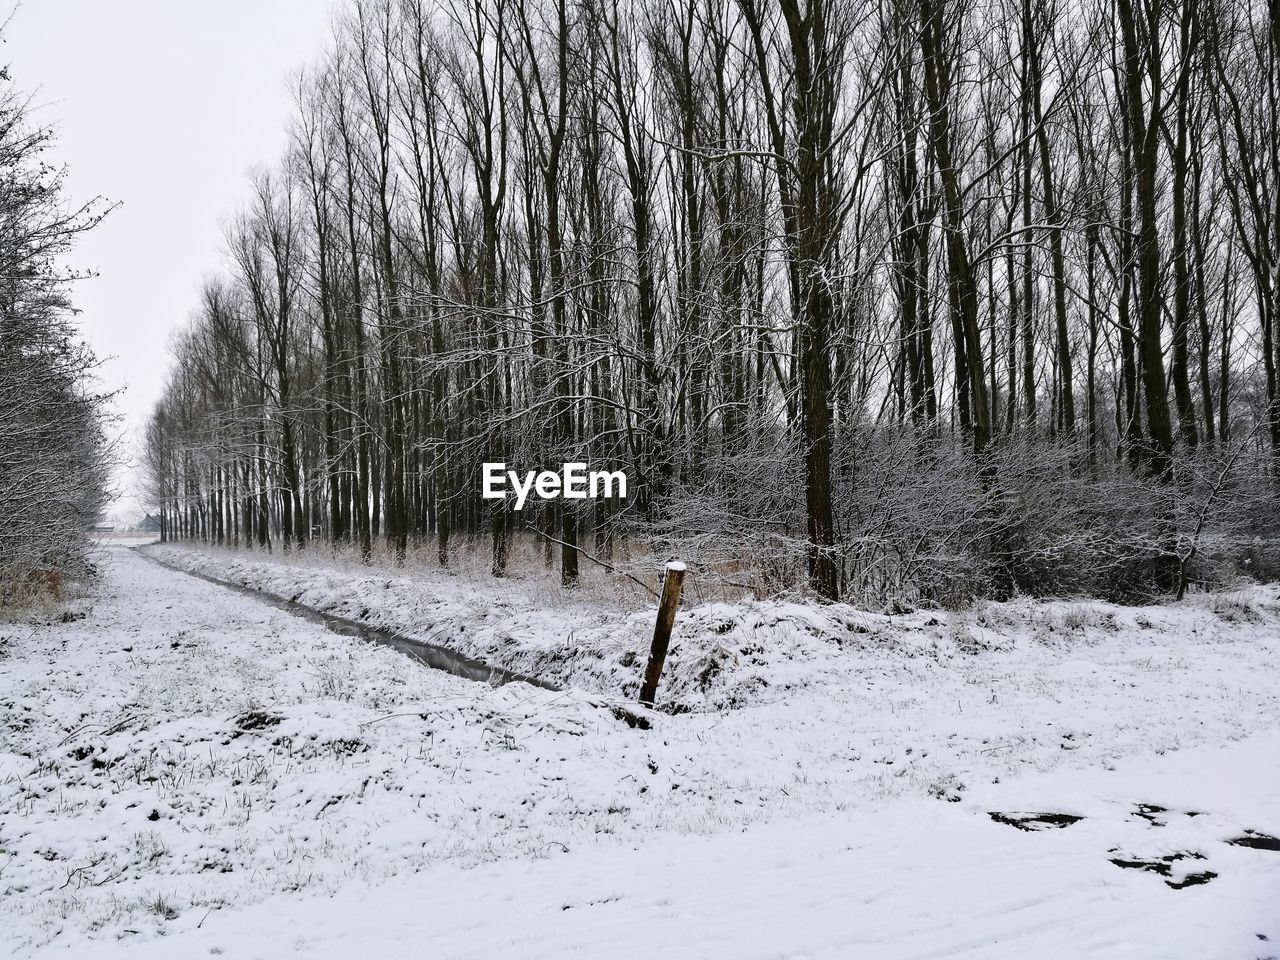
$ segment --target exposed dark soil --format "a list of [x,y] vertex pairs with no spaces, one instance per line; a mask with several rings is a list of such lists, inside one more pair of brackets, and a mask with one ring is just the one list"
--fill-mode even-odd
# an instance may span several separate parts
[[[1173,865],[1179,861],[1188,859],[1203,860],[1205,855],[1195,852],[1178,852],[1157,858],[1145,859],[1111,858],[1110,862],[1119,867],[1126,869],[1136,869],[1154,873],[1167,878],[1172,877]],[[1177,889],[1206,884],[1217,876],[1216,872],[1207,870],[1188,873],[1179,880],[1166,879],[1166,884],[1173,889]]]
[[1031,832],[1049,829],[1059,829],[1067,827],[1081,821],[1084,817],[1062,813],[1005,813],[997,811],[990,811],[989,815],[994,821],[1008,825],[1024,831]]

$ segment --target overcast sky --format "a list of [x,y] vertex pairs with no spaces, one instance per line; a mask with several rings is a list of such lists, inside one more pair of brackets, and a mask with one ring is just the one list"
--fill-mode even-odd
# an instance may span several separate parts
[[82,330],[94,350],[106,360],[102,375],[109,388],[127,388],[118,402],[127,441],[135,440],[162,386],[169,336],[193,311],[201,279],[223,262],[220,223],[246,195],[246,176],[252,165],[271,162],[283,152],[290,113],[289,76],[318,55],[328,35],[333,0],[23,0],[8,28],[0,54],[19,89],[36,90],[43,119],[56,122],[60,132],[54,159],[69,165],[69,188],[76,201],[100,195],[123,205],[77,247],[71,264],[101,274],[80,283],[75,293]]

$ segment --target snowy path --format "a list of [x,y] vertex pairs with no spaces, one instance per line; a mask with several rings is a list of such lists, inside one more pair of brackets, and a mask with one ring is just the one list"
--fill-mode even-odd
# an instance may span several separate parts
[[[1220,751],[1190,751],[1065,783],[1051,775],[996,794],[1024,796],[1039,789],[1090,812],[1084,820],[1066,829],[1025,834],[953,806],[913,800],[875,811],[767,825],[713,838],[661,839],[641,848],[583,852],[535,863],[512,862],[466,870],[448,867],[372,890],[350,888],[331,898],[277,899],[247,910],[209,918],[204,927],[139,949],[123,945],[97,953],[102,960],[216,956],[246,960],[295,957],[336,960],[367,956],[529,960],[573,956],[604,958],[699,957],[899,960],[931,958],[1135,958],[1157,960],[1270,957],[1280,948],[1280,853],[1243,850],[1222,843],[1235,810],[1257,822],[1280,823],[1280,737],[1270,735]],[[1110,863],[1115,844],[1151,857],[1175,850],[1202,855],[1193,868],[1220,872],[1210,884],[1175,891],[1153,873],[1119,869]],[[1133,815],[1128,796],[1193,801],[1201,820],[1170,811],[1161,827]]]
[[[107,551],[101,595],[89,616],[73,623],[0,628],[0,955],[187,957],[328,957],[432,955],[444,957],[643,956],[946,956],[1265,957],[1280,949],[1280,853],[1225,844],[1249,829],[1280,836],[1280,736],[1280,659],[1280,639],[1269,627],[1204,629],[1176,645],[1122,632],[1081,646],[1029,643],[941,662],[893,644],[846,652],[831,682],[728,713],[665,717],[650,731],[632,730],[576,697],[515,685],[494,689],[427,669],[387,649],[354,642],[233,592],[164,569],[124,550]],[[1064,829],[1030,834],[990,821],[988,810],[1069,812],[1085,818]],[[1211,882],[1175,891],[1160,875],[1111,864],[1174,855],[1169,880],[1210,870]],[[1139,802],[1169,807],[1161,827],[1138,815]]]

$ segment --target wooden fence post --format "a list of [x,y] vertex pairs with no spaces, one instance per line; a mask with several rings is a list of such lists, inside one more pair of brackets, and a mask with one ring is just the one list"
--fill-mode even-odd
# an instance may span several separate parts
[[653,706],[660,677],[668,650],[670,636],[686,570],[685,563],[673,561],[666,565],[663,588],[651,648],[650,655],[639,697],[641,703],[647,706]]

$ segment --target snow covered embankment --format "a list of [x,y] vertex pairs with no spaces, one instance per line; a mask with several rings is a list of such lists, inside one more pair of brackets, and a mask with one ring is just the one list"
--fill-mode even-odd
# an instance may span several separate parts
[[[1179,605],[1128,607],[1094,601],[1020,601],[986,604],[968,612],[918,611],[903,615],[872,614],[844,604],[818,605],[780,600],[689,605],[690,589],[679,612],[658,695],[658,707],[680,711],[720,710],[771,701],[811,686],[839,685],[873,661],[923,658],[939,663],[976,656],[1027,653],[1028,647],[1052,658],[1105,644],[1114,650],[1130,644],[1178,647],[1191,637],[1239,640],[1280,636],[1280,588],[1259,586],[1223,594],[1196,596]],[[313,610],[444,646],[492,665],[608,697],[636,698],[653,628],[654,606],[630,612],[590,604],[518,579],[478,584],[435,570],[408,574],[338,566],[251,557],[230,551],[154,545],[143,552],[173,566],[301,604]]]

